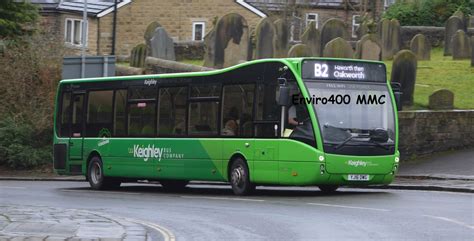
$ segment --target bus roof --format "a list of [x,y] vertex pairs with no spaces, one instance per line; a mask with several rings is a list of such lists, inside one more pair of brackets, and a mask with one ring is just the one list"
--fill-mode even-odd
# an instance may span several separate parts
[[300,63],[304,60],[317,60],[338,61],[359,62],[372,63],[377,64],[381,64],[386,65],[381,61],[377,61],[358,59],[329,58],[317,57],[301,57],[297,58],[273,58],[253,60],[232,66],[226,68],[207,71],[193,72],[168,73],[162,74],[138,75],[123,76],[103,77],[86,78],[72,79],[65,79],[60,81],[60,84],[75,83],[111,81],[120,80],[138,80],[148,78],[182,77],[205,76],[213,75],[223,73],[249,65],[258,63],[273,62],[280,62],[289,65],[293,65],[296,70],[296,65]]

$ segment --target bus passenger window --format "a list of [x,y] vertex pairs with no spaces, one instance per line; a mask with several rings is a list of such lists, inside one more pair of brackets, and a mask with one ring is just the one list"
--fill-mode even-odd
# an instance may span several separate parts
[[185,135],[186,133],[185,127],[187,91],[187,87],[171,87],[167,88],[161,88],[159,92],[159,96],[158,121],[158,136],[179,135]]
[[128,131],[130,136],[153,136],[155,132],[155,103],[147,102],[140,102],[134,103],[129,104],[128,123]]
[[243,136],[247,137],[252,136],[253,128],[253,115],[254,89],[255,88],[253,84],[243,84],[241,85],[232,85],[224,86],[223,93],[223,97],[221,125],[222,125],[221,135],[228,136]]
[[219,102],[213,101],[204,101],[200,102],[189,103],[189,124],[188,129],[190,135],[196,135],[209,136],[217,134],[217,117]]
[[101,135],[105,135],[110,136],[112,129],[112,110],[113,90],[102,90],[100,91],[90,91],[88,95],[88,103],[86,121],[86,136],[91,137],[98,137]]

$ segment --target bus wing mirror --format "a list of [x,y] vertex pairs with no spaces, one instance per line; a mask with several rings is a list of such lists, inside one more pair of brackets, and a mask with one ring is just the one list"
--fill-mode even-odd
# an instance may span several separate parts
[[397,108],[397,111],[401,111],[402,110],[402,106],[401,97],[403,93],[402,94],[401,88],[401,84],[397,82],[392,82],[391,85],[392,90],[394,95]]
[[290,88],[286,86],[280,86],[279,88],[278,105],[283,106],[288,106],[290,103]]

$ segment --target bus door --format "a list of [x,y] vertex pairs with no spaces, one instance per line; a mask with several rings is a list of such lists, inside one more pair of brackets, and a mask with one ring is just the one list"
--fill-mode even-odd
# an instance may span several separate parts
[[83,148],[84,120],[83,115],[84,117],[84,105],[85,93],[73,93],[71,113],[71,117],[72,119],[70,123],[70,127],[71,133],[70,131],[69,148],[69,160],[82,160],[83,156]]
[[257,96],[254,126],[255,141],[254,146],[254,164],[253,181],[260,183],[270,183],[275,182],[278,178],[279,163],[277,159],[278,155],[278,150],[279,144],[278,139],[280,135],[280,106],[277,105],[276,100],[276,93],[277,85],[265,84],[259,84],[257,87]]

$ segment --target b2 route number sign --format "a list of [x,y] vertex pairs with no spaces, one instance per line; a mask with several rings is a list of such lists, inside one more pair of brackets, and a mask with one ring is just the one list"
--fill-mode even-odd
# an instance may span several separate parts
[[316,60],[304,60],[302,66],[302,77],[306,80],[331,80],[352,81],[375,82],[386,82],[386,70],[384,64],[365,62],[350,61]]

